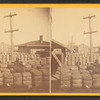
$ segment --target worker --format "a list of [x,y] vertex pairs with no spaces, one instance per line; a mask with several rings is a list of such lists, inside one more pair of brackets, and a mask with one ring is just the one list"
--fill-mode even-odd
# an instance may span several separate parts
[[16,60],[14,64],[16,65],[20,65],[20,63],[19,58],[16,58]]
[[16,58],[16,60],[14,64],[14,68],[13,66],[14,70],[14,71],[19,72],[23,72],[24,70],[24,66],[22,61],[19,61],[19,58]]
[[98,73],[96,74],[100,73],[100,65],[98,59],[96,59],[93,65],[92,72],[93,70],[93,74]]
[[100,67],[100,65],[98,59],[96,59],[94,63],[95,68],[96,67]]
[[81,65],[80,59],[79,58],[77,62],[76,63],[76,67],[77,65],[78,69],[80,69],[80,65]]

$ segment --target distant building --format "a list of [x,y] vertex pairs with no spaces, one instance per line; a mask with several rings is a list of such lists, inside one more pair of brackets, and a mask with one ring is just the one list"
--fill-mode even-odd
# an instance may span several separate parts
[[78,52],[79,54],[83,54],[86,55],[90,53],[90,49],[87,45],[83,44],[82,44],[78,46]]
[[43,36],[40,36],[40,39],[36,41],[33,41],[19,45],[18,46],[18,52],[27,53],[34,53],[32,54],[36,53],[43,54],[45,53],[46,54],[47,53],[48,54],[50,50],[50,43],[46,41],[43,40]]
[[0,45],[0,53],[7,53],[11,50],[9,50],[9,45],[5,44],[7,43],[1,42]]
[[96,47],[94,47],[94,53],[100,53],[100,46]]
[[67,46],[71,51],[71,53],[77,53],[78,51],[78,46],[76,45],[72,42],[67,45]]
[[88,46],[84,44],[78,45],[73,44],[75,43],[70,43],[66,46],[74,53],[82,54],[86,55],[90,53],[90,50],[89,46]]

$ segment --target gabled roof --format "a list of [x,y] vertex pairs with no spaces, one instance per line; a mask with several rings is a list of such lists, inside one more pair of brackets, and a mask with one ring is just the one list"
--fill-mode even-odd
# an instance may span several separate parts
[[36,40],[38,41],[31,41],[23,44],[17,45],[20,46],[49,46],[51,44],[49,42],[45,41],[40,42],[40,40]]
[[68,47],[61,43],[53,39],[52,40],[51,47],[53,48],[52,42],[53,43],[54,43],[61,47],[70,51],[71,51]]
[[89,46],[83,43],[79,45],[78,46],[78,47],[83,46],[85,46],[89,48]]

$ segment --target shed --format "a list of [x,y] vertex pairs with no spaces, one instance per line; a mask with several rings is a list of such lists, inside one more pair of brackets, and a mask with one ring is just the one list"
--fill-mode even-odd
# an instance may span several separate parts
[[35,41],[31,41],[20,45],[18,45],[18,52],[27,53],[34,53],[45,54],[49,54],[50,52],[50,42],[45,41],[43,40],[43,36],[40,36],[40,39]]
[[60,65],[62,64],[63,65],[65,61],[66,52],[70,52],[69,53],[71,52],[70,48],[69,50],[68,47],[59,42],[55,40],[52,40],[51,45],[51,51],[52,55],[51,56],[51,68],[52,74],[55,74],[57,70],[58,67],[62,67]]

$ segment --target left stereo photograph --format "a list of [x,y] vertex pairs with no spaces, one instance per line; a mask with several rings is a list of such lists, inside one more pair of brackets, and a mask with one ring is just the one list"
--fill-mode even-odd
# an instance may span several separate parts
[[3,93],[49,93],[50,91],[50,50],[50,35],[50,22],[49,18],[50,14],[50,9],[48,8],[0,8],[1,15],[0,16],[0,35],[1,33],[0,38],[0,92]]

